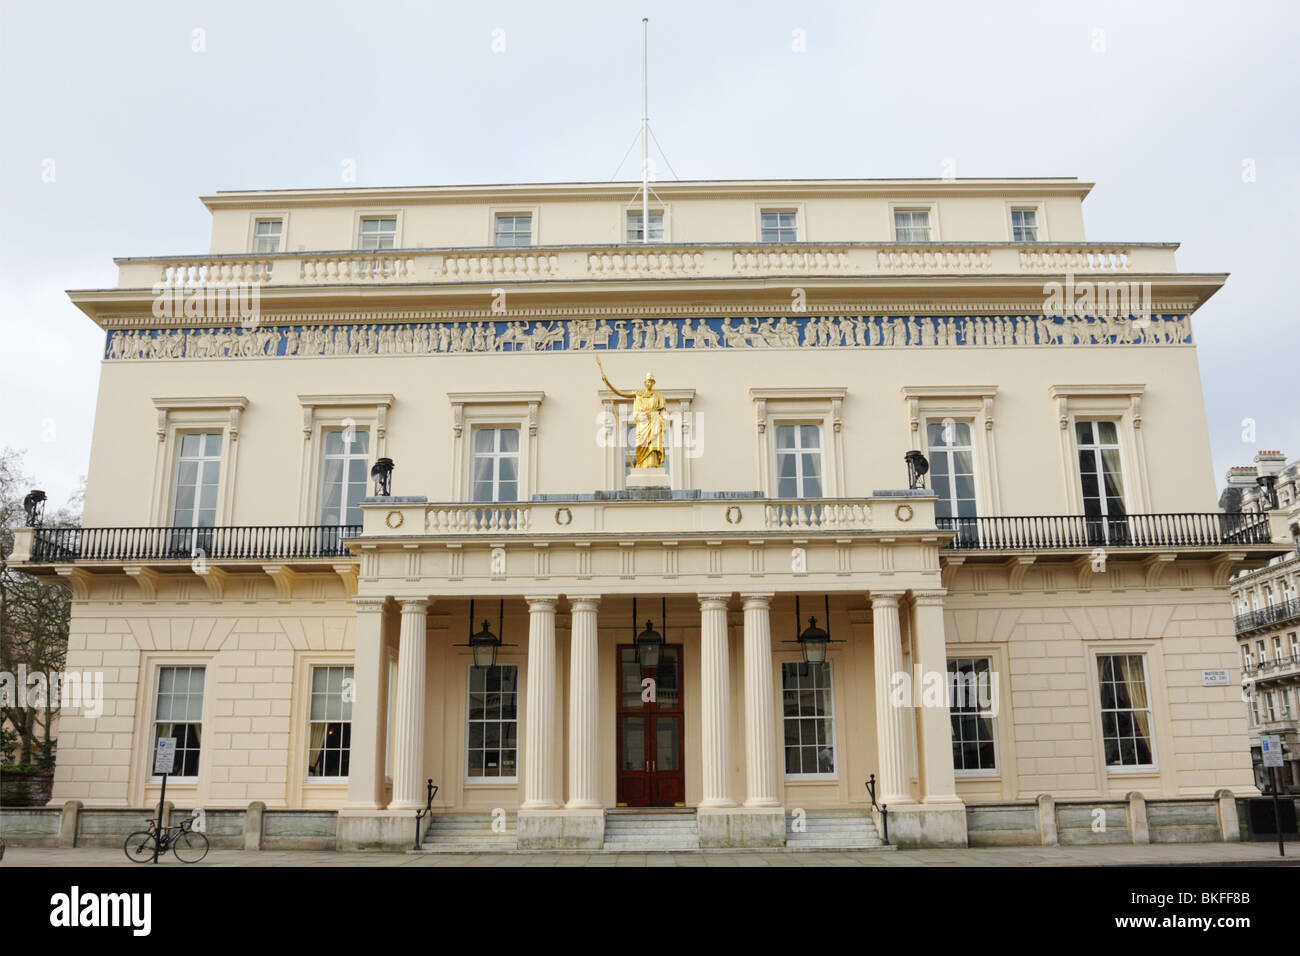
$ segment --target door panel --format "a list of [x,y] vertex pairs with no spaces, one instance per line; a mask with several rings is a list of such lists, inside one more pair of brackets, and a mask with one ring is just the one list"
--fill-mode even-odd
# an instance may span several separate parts
[[653,699],[643,701],[642,676],[633,646],[619,647],[619,683],[617,803],[621,806],[682,806],[685,798],[683,761],[684,745],[681,681],[681,645],[668,645],[663,648],[659,666],[645,673],[655,681]]

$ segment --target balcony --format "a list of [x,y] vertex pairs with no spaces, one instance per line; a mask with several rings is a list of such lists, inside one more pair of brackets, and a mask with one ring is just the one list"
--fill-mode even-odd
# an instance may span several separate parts
[[1271,660],[1264,661],[1243,667],[1243,677],[1257,683],[1300,677],[1300,653],[1291,655],[1281,655]]
[[1275,627],[1279,627],[1300,621],[1300,599],[1292,599],[1265,608],[1237,615],[1235,619],[1236,632],[1239,636]]
[[269,286],[415,285],[518,281],[703,278],[917,276],[941,275],[986,276],[1082,275],[1116,279],[1130,275],[1175,274],[1175,244],[1039,243],[978,242],[906,244],[861,242],[802,244],[745,243],[653,244],[642,246],[604,244],[514,248],[409,249],[374,251],[349,250],[294,253],[118,258],[120,289],[242,283]]
[[[42,528],[27,529],[31,535],[29,562],[33,564],[69,564],[81,562],[232,561],[296,560],[352,557],[344,541],[361,533],[361,526],[274,526]],[[16,541],[15,561],[22,558]]]
[[1273,540],[1268,516],[1263,514],[1228,514],[1214,513],[1131,514],[1116,519],[1079,516],[1012,516],[935,519],[939,528],[957,532],[947,549],[951,551],[1024,551],[1028,552],[1109,549],[1229,548],[1248,545],[1269,545]]

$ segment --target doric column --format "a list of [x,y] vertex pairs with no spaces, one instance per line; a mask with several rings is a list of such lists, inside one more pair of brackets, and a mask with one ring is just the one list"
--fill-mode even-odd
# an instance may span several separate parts
[[877,801],[885,805],[911,802],[905,754],[905,709],[910,707],[910,699],[898,706],[893,700],[893,675],[903,672],[899,607],[900,592],[871,592],[870,599],[872,604],[878,761],[877,786]]
[[559,782],[555,756],[555,727],[557,696],[557,677],[555,632],[556,596],[526,597],[529,608],[529,631],[527,655],[527,695],[525,720],[523,801],[520,808],[526,810],[560,808]]
[[744,807],[778,807],[775,717],[774,713],[770,613],[771,593],[742,593],[744,613],[743,652],[747,790]]
[[378,810],[383,807],[382,770],[380,730],[383,725],[384,703],[380,696],[380,686],[384,656],[385,598],[356,598],[354,602],[356,617],[353,673],[354,693],[351,708],[351,742],[346,809]]
[[597,809],[601,807],[598,789],[598,659],[597,621],[599,602],[598,596],[570,596],[571,630],[568,731],[568,799],[565,807],[572,809]]
[[[924,702],[921,708],[919,760],[923,803],[957,802],[952,751],[952,726],[946,693],[937,707]],[[944,611],[945,590],[914,591],[917,656],[923,682],[934,679],[929,675],[938,674],[941,686],[947,687],[947,668]]]
[[700,594],[701,622],[701,706],[702,799],[699,807],[730,807],[735,805],[729,794],[729,708],[729,656],[726,612],[730,594]]
[[389,809],[422,809],[426,802],[424,789],[423,766],[427,646],[427,598],[401,599],[401,614],[396,695],[394,704],[392,766],[393,794]]

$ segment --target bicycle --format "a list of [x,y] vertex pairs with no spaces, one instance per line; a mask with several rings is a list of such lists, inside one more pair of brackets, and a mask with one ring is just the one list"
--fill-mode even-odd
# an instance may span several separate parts
[[134,832],[127,837],[124,843],[124,850],[127,857],[134,862],[145,863],[153,860],[156,852],[161,856],[170,848],[182,863],[197,863],[205,857],[210,846],[204,834],[192,830],[193,818],[185,818],[179,825],[158,829],[155,819],[148,819],[148,829]]

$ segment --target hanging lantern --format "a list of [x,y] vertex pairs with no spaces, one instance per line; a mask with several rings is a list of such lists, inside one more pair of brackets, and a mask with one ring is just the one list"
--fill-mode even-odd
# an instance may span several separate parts
[[[484,619],[478,632],[471,632],[467,643],[455,646],[465,646],[471,648],[473,659],[473,666],[477,668],[488,668],[496,665],[498,648],[505,646],[515,646],[503,644],[500,634],[491,633],[489,621]],[[502,632],[504,600],[499,605],[499,616],[498,631]],[[470,607],[470,626],[472,630],[474,617],[474,603],[471,598]]]
[[[643,673],[647,670],[659,667],[660,657],[665,642],[663,636],[653,628],[653,622],[647,618],[644,630],[634,636],[634,644],[636,651],[637,659]],[[633,602],[633,623],[635,631],[637,617],[636,608],[636,599],[634,595]],[[663,601],[663,620],[666,620],[666,597]]]
[[[804,664],[821,664],[827,661],[829,643],[839,643],[831,638],[828,630],[818,627],[816,617],[809,617],[808,627],[798,634],[795,641],[786,643],[795,643],[801,648]],[[796,594],[796,628],[801,618],[799,596]],[[829,594],[825,596],[826,615],[825,620],[829,625]]]

